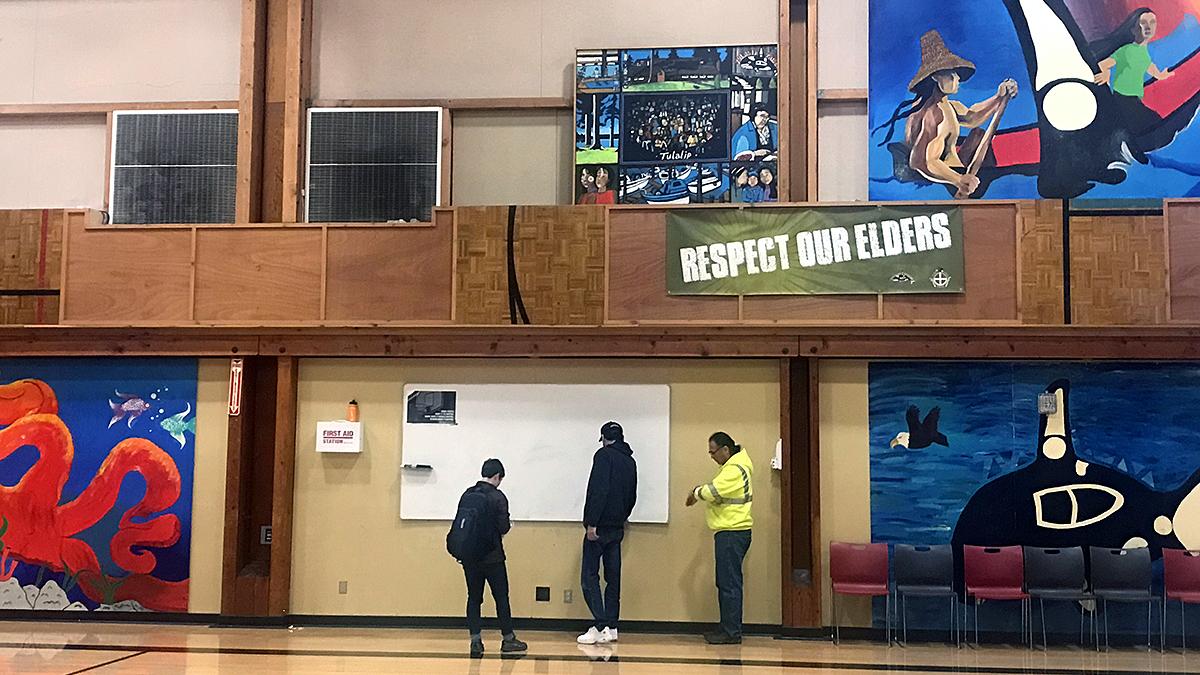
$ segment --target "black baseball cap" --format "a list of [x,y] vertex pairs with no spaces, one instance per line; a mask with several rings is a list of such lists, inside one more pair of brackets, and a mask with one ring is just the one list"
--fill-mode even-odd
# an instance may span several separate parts
[[623,430],[620,424],[611,421],[604,424],[601,428],[600,432],[601,436],[600,441],[608,440],[611,441],[616,441],[623,440]]

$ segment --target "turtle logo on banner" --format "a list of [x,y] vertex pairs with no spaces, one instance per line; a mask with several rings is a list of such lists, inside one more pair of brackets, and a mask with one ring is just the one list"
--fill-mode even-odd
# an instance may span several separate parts
[[935,273],[931,276],[930,281],[935,288],[942,289],[947,288],[952,278],[942,268],[938,268]]

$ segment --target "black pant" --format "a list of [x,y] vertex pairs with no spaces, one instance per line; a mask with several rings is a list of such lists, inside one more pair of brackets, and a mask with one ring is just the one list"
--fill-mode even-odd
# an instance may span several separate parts
[[[584,538],[581,574],[581,583],[583,596],[594,617],[594,625],[598,631],[605,628],[618,629],[620,605],[621,548],[624,533],[622,528],[598,528],[599,541],[590,541]],[[601,592],[599,576],[601,561],[604,569],[605,589]]]
[[468,594],[466,613],[468,628],[472,636],[480,635],[482,626],[481,611],[485,581],[490,588],[495,603],[502,636],[508,636],[514,634],[509,597],[509,587],[506,566],[503,561],[492,564],[463,564]]
[[720,611],[720,626],[723,631],[731,636],[740,637],[742,633],[743,599],[743,562],[751,543],[751,530],[743,531],[718,531],[714,535],[716,581]]

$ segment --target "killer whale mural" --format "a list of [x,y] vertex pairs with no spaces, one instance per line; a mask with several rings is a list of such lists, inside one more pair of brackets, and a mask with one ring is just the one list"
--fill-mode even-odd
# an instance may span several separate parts
[[1006,0],[994,3],[930,0],[872,0],[870,6],[870,199],[1085,198],[1108,199],[1178,197],[1195,192],[1196,176],[1179,168],[1200,150],[1200,133],[1194,122],[1200,102],[1200,3],[1195,0]]
[[[869,364],[870,517],[873,542],[969,545],[1148,547],[1156,560],[1165,547],[1200,549],[1200,442],[1200,363],[1024,362],[887,362]],[[940,409],[937,427],[949,440],[949,445],[931,444],[915,451],[893,442],[909,425],[909,408]],[[1065,605],[1046,608],[1048,625],[1070,635],[1078,626],[1078,609]],[[1145,608],[1113,619],[1113,631],[1144,635]],[[995,629],[1017,630],[1020,624],[1016,609],[996,607],[987,622]],[[933,628],[944,624],[944,606],[929,608],[927,613],[915,612],[909,619]],[[1055,397],[1057,411],[1050,415],[1038,414],[1038,395],[1048,392]],[[1177,622],[1177,610],[1167,621]]]

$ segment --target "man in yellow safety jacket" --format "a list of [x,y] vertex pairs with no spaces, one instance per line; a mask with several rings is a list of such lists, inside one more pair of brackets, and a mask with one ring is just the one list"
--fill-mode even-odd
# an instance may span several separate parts
[[686,500],[689,507],[700,501],[707,502],[706,518],[709,528],[714,531],[714,539],[716,566],[716,581],[720,611],[720,630],[704,636],[709,644],[740,644],[742,634],[743,592],[743,562],[751,543],[753,485],[752,487],[753,465],[747,453],[725,432],[716,432],[709,439],[709,456],[722,467],[712,482],[694,487]]

